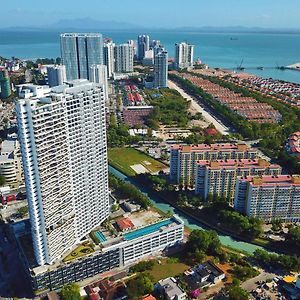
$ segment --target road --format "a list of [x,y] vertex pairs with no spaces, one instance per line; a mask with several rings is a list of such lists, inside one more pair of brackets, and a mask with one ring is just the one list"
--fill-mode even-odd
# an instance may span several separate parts
[[260,270],[261,273],[257,276],[253,278],[247,280],[241,284],[242,288],[250,292],[250,291],[255,290],[258,286],[256,283],[256,282],[261,281],[266,282],[267,279],[272,279],[277,276],[275,275],[277,274],[267,272],[263,270]]
[[189,95],[182,89],[172,81],[169,80],[168,83],[169,88],[174,89],[180,93],[182,97],[188,99],[186,100],[191,101],[191,107],[201,113],[204,118],[209,124],[212,123],[219,132],[223,135],[227,135],[230,133],[229,128],[225,126],[222,122],[207,112],[194,98]]

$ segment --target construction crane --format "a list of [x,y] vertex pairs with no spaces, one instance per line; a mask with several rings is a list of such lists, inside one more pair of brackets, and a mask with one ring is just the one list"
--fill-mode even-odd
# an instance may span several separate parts
[[245,68],[243,66],[244,59],[242,59],[240,65],[237,66],[237,70],[245,70]]

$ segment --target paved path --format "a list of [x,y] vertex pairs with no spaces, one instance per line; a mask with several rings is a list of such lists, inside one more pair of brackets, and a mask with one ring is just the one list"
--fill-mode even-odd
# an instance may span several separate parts
[[191,107],[201,113],[204,118],[209,124],[212,123],[219,132],[223,135],[228,135],[229,133],[229,128],[224,125],[221,121],[217,119],[206,111],[205,109],[196,102],[194,98],[193,98],[189,95],[172,81],[169,80],[168,83],[169,88],[177,90],[181,95],[181,96],[185,98],[189,101],[191,101]]
[[265,281],[268,279],[272,279],[277,276],[275,275],[277,274],[267,272],[262,270],[260,270],[261,273],[257,276],[253,278],[247,280],[241,284],[241,287],[250,292],[250,291],[255,289],[259,286],[256,283],[256,282],[261,281]]

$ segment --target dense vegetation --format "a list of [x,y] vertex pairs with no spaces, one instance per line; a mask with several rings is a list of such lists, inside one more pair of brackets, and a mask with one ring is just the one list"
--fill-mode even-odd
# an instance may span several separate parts
[[189,119],[188,112],[189,103],[175,90],[169,89],[162,89],[159,91],[147,91],[146,89],[150,103],[154,108],[152,112],[148,118],[147,125],[151,128],[155,130],[159,129],[159,124],[176,126],[181,127],[186,127],[188,123]]
[[61,295],[63,300],[80,300],[82,299],[80,295],[80,288],[77,284],[73,283],[65,285],[64,285],[61,290]]
[[225,210],[221,210],[221,211],[217,213],[222,224],[225,228],[230,228],[231,230],[235,230],[237,234],[241,235],[245,235],[248,236],[253,239],[260,236],[263,232],[262,226],[262,222],[256,218],[248,217],[237,212],[238,211]]
[[151,260],[147,261],[142,261],[138,263],[131,267],[130,268],[130,272],[132,273],[134,273],[139,272],[137,273],[143,272],[149,270],[151,270],[155,264],[156,262],[154,260]]
[[130,136],[129,131],[128,133],[129,127],[124,124],[120,124],[118,125],[115,123],[111,123],[107,131],[107,139],[108,147],[122,147],[129,144],[133,144],[138,142],[141,138],[137,136]]
[[228,299],[231,300],[248,300],[250,295],[249,294],[246,290],[242,289],[238,284],[232,284],[228,289]]
[[152,206],[152,204],[147,196],[145,195],[138,189],[133,185],[129,183],[127,183],[117,178],[111,174],[109,174],[109,185],[114,191],[121,199],[125,199],[128,198],[133,201],[140,205],[144,208],[146,209],[150,206]]
[[286,242],[288,246],[292,247],[295,251],[295,253],[300,253],[300,226],[295,226],[290,228],[287,235],[286,236]]
[[154,286],[150,275],[146,273],[142,273],[138,275],[138,276],[128,282],[127,287],[127,291],[129,298],[130,299],[135,300],[142,299],[140,298],[144,295],[149,294],[153,291]]
[[270,104],[272,107],[280,112],[282,116],[282,122],[279,124],[260,124],[252,122],[249,122],[244,118],[231,111],[231,110],[217,101],[214,100],[213,96],[203,91],[202,89],[195,86],[189,81],[175,75],[170,75],[171,78],[183,86],[190,94],[201,97],[203,102],[210,106],[232,124],[236,129],[244,138],[257,139],[261,139],[259,146],[267,155],[276,159],[292,172],[296,173],[300,173],[300,167],[299,160],[286,154],[283,146],[286,139],[292,133],[299,130],[300,126],[300,111],[299,109],[273,99],[255,92],[250,91],[246,88],[241,87],[218,78],[212,77],[204,77],[212,82],[241,94],[246,97],[254,97],[257,101]]
[[269,253],[263,250],[262,250],[257,249],[254,254],[253,258],[257,263],[263,267],[269,268],[271,267],[274,269],[280,269],[289,272],[293,271],[298,272],[300,271],[300,258],[299,256],[279,255],[273,253]]

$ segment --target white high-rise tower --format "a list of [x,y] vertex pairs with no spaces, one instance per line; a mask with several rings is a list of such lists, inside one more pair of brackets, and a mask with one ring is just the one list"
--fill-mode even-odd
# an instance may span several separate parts
[[164,88],[168,87],[168,52],[164,50],[155,55],[154,60],[154,87],[159,88]]
[[27,195],[29,206],[34,252],[38,265],[51,264],[93,229],[107,218],[109,213],[107,154],[105,118],[105,106],[104,95],[102,87],[86,80],[81,80],[53,88],[51,92],[39,98],[21,99],[17,101],[16,108],[19,138],[21,147]]
[[108,98],[108,83],[107,66],[105,65],[91,65],[89,69],[89,80],[92,82],[97,83],[103,86],[105,98],[106,101]]
[[184,42],[176,44],[175,45],[175,68],[178,69],[182,69],[189,68],[193,67],[194,47],[194,45],[191,45]]

